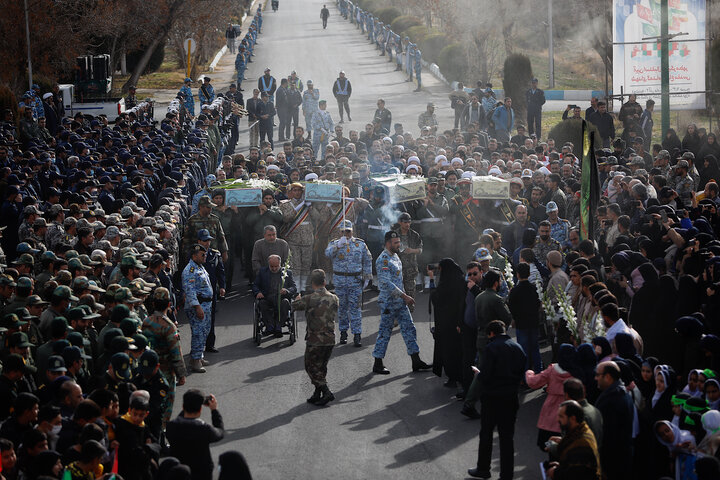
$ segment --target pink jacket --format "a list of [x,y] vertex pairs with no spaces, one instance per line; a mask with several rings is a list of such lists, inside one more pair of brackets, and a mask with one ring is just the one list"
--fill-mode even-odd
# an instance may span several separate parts
[[552,364],[541,373],[535,374],[531,369],[526,372],[526,381],[529,387],[533,389],[537,389],[547,385],[547,397],[542,407],[538,421],[537,428],[553,432],[560,433],[560,427],[557,418],[559,406],[565,399],[564,397],[563,382],[573,376],[569,373],[564,371],[556,364]]

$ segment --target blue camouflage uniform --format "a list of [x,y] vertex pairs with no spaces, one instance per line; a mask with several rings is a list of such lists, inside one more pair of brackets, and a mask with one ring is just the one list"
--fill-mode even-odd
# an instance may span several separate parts
[[[185,296],[185,312],[189,320],[192,334],[191,341],[191,358],[195,360],[201,359],[205,348],[206,340],[210,330],[211,324],[213,291],[211,281],[208,273],[202,265],[198,265],[192,258],[182,272],[182,285]],[[194,307],[200,305],[204,313],[204,317],[202,320],[197,317]]]
[[353,237],[348,239],[344,236],[339,239],[330,242],[325,250],[325,255],[332,260],[333,268],[333,282],[335,286],[335,294],[339,297],[338,323],[340,331],[347,331],[350,325],[353,334],[362,334],[361,322],[362,318],[360,303],[363,285],[363,279],[372,274],[372,258],[367,246],[361,239]]
[[402,264],[397,254],[391,254],[385,248],[376,261],[376,267],[379,283],[379,290],[378,303],[381,312],[381,316],[378,336],[372,356],[379,359],[384,358],[391,335],[394,322],[396,319],[407,348],[408,355],[419,353],[416,330],[408,307],[401,296],[405,293],[403,287]]
[[[215,94],[213,86],[210,84],[203,84],[198,90],[198,97],[201,105],[207,104],[211,104],[215,98]],[[207,90],[208,95],[204,95],[202,86]]]
[[193,94],[191,88],[186,84],[181,87],[180,92],[184,94],[184,105],[186,109],[191,116],[195,116],[194,108],[195,104]]
[[421,59],[421,52],[420,50],[416,48],[415,52],[414,65],[414,70],[416,77],[418,85],[418,89],[421,88],[421,72],[422,68]]

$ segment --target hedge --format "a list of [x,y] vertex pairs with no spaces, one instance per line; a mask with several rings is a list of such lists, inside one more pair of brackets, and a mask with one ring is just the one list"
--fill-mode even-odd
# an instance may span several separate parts
[[441,33],[434,33],[427,36],[417,44],[422,52],[422,55],[425,60],[439,65],[443,50],[450,45],[450,41],[446,35]]
[[423,25],[422,20],[417,17],[408,15],[402,15],[393,20],[391,24],[391,28],[394,32],[402,37],[406,35],[406,31],[412,27],[417,26]]
[[[556,145],[562,145],[570,141],[574,146],[576,151],[582,151],[581,147],[583,139],[582,134],[582,120],[570,118],[560,122],[554,126],[548,134],[548,138],[554,139]],[[598,129],[593,123],[586,122],[594,139],[595,150],[601,148],[602,142]]]
[[454,43],[443,48],[438,59],[438,65],[448,81],[459,80],[464,79],[467,73],[468,66],[464,49],[460,43]]
[[419,25],[408,28],[405,33],[410,39],[413,43],[420,44],[430,33],[427,28],[423,25]]
[[525,95],[526,90],[529,88],[532,77],[532,66],[529,57],[523,54],[515,53],[506,57],[503,70],[503,84],[505,95],[513,98],[513,106],[516,111],[516,122],[523,121],[527,109]]
[[387,25],[392,23],[395,19],[401,16],[401,12],[397,8],[393,7],[387,7],[379,9],[375,12],[375,16],[382,22]]

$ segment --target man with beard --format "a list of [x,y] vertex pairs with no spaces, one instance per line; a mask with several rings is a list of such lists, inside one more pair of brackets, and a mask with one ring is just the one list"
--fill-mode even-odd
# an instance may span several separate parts
[[454,233],[455,241],[455,259],[462,262],[469,261],[472,257],[475,250],[473,244],[477,239],[479,234],[482,230],[480,226],[481,212],[478,200],[472,198],[471,193],[471,180],[468,178],[463,178],[457,182],[459,189],[459,194],[455,196],[449,201],[450,209],[450,214],[455,217],[454,220],[455,229]]
[[548,253],[554,250],[562,251],[562,248],[559,242],[551,237],[551,225],[549,221],[544,220],[539,224],[538,235],[535,245],[533,247],[533,251],[538,261],[544,264]]
[[551,448],[553,455],[558,461],[550,462],[545,473],[547,477],[556,480],[581,478],[599,480],[601,476],[599,455],[596,440],[585,419],[583,408],[579,403],[573,400],[569,400],[562,403],[558,410],[558,419],[563,435],[549,438],[554,445]]
[[415,304],[414,299],[403,290],[402,264],[398,256],[401,241],[399,235],[393,230],[385,233],[385,248],[376,261],[376,268],[378,275],[380,292],[378,298],[378,302],[381,312],[381,317],[378,336],[372,356],[374,357],[373,373],[386,375],[391,372],[383,365],[383,361],[391,335],[394,321],[397,320],[409,354],[412,360],[412,371],[430,370],[432,366],[427,364],[420,359],[416,330],[408,307]]

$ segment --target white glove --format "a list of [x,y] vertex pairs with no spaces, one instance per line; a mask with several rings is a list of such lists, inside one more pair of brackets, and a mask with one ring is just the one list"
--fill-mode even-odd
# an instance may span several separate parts
[[339,238],[337,242],[337,246],[339,247],[343,246],[348,243],[348,241],[347,237],[343,236]]

